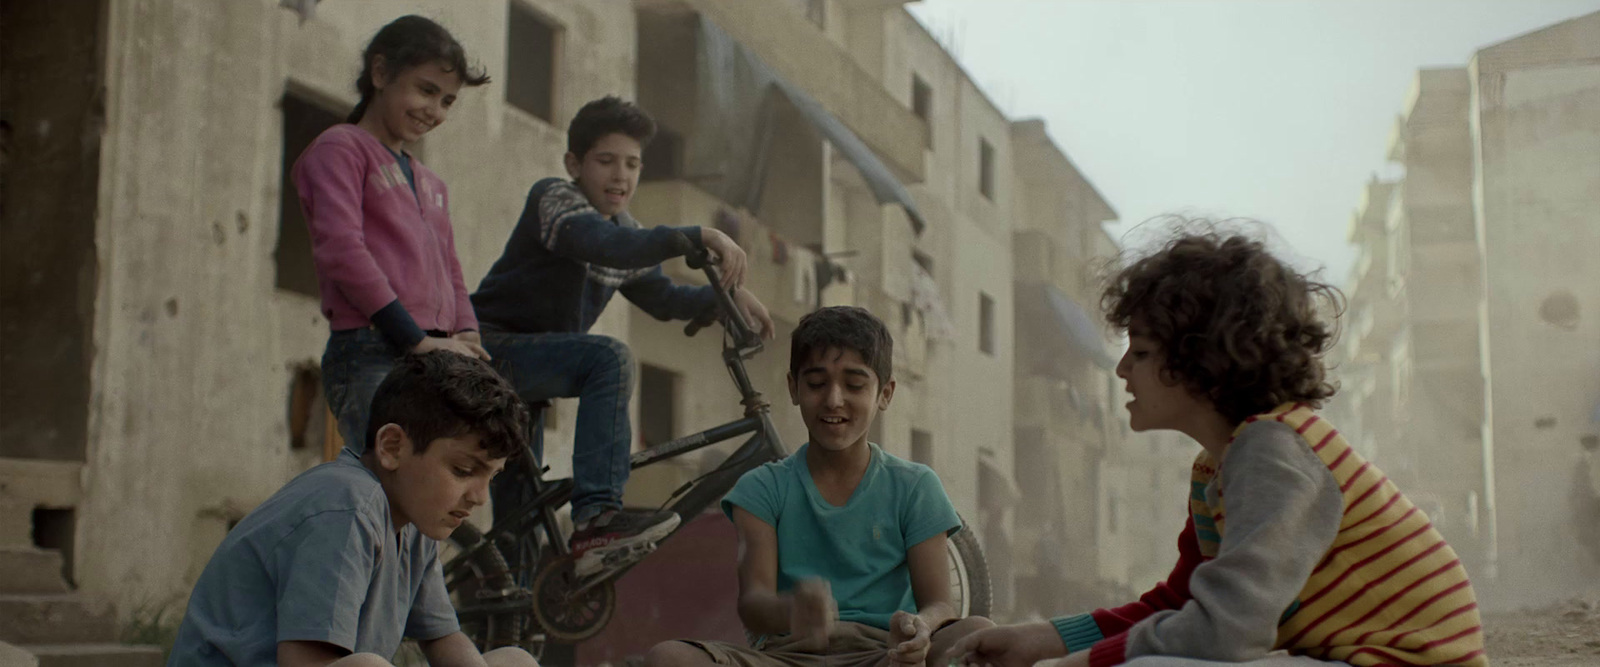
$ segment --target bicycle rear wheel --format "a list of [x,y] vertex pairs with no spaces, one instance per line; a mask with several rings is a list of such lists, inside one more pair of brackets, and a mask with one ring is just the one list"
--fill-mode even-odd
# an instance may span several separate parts
[[[482,652],[507,645],[525,649],[536,658],[541,657],[545,640],[531,614],[532,596],[517,586],[506,561],[494,544],[484,544],[483,534],[471,523],[462,523],[441,546],[440,561],[444,568],[445,583],[453,605],[457,610],[462,630]],[[479,546],[483,547],[464,560],[459,557]]]
[[975,531],[963,521],[962,529],[947,541],[947,556],[950,568],[951,600],[959,617],[978,616],[988,617],[992,610],[992,590],[988,565]]

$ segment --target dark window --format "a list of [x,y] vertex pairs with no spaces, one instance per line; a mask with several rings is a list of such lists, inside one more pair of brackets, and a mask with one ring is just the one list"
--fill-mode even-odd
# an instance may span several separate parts
[[980,161],[979,188],[981,193],[990,200],[994,200],[994,147],[986,140],[980,138]]
[[645,448],[672,440],[675,429],[676,399],[680,375],[666,369],[648,364],[641,364],[640,387],[640,418],[639,439]]
[[640,181],[674,180],[681,177],[682,171],[683,139],[681,134],[665,127],[658,127],[657,133],[643,152]]
[[312,296],[319,296],[319,291],[312,254],[311,240],[298,195],[292,181],[291,172],[295,162],[314,139],[327,129],[343,121],[343,116],[291,90],[282,99],[283,124],[279,230],[277,246],[274,254],[276,275],[275,284],[277,288]]
[[934,463],[933,454],[933,439],[930,432],[918,429],[911,429],[911,455],[913,461],[932,467]]
[[992,356],[995,352],[994,311],[994,300],[986,294],[980,292],[979,333],[979,350]]
[[511,0],[507,36],[507,58],[505,92],[507,102],[547,122],[554,122],[554,97],[558,44],[561,34],[561,29],[518,0]]
[[919,117],[923,119],[926,125],[925,144],[929,149],[933,147],[932,89],[927,82],[917,75],[912,74],[912,111]]

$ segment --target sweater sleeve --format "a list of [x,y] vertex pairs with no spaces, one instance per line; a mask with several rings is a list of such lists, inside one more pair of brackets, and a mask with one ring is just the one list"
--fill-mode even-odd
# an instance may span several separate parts
[[568,181],[551,181],[538,195],[537,210],[541,243],[553,253],[592,264],[617,269],[644,269],[658,265],[663,261],[685,254],[676,237],[681,233],[698,247],[701,233],[698,226],[642,228],[620,225],[596,211],[575,184]]
[[1249,425],[1230,446],[1221,465],[1219,494],[1226,498],[1227,521],[1217,557],[1196,567],[1189,582],[1191,597],[1180,609],[1155,612],[1128,630],[1122,655],[1098,646],[1091,653],[1091,664],[1098,667],[1145,655],[1177,656],[1215,661],[1244,662],[1261,658],[1275,647],[1278,623],[1334,540],[1343,514],[1342,494],[1331,472],[1301,441],[1292,428],[1278,422],[1259,422]]
[[657,266],[622,285],[619,290],[627,299],[656,319],[664,321],[675,320],[691,320],[699,317],[715,307],[716,299],[712,286],[677,285]]

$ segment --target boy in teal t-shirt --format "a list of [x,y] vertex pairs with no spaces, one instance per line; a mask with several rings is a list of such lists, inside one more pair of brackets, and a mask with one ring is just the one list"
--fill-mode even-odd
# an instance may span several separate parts
[[936,474],[929,467],[897,458],[866,440],[873,419],[890,405],[895,386],[892,376],[892,340],[884,324],[864,309],[834,306],[804,316],[793,334],[788,389],[808,428],[809,442],[784,460],[770,463],[745,474],[721,504],[739,532],[740,618],[756,641],[754,646],[685,640],[660,643],[646,655],[646,667],[701,667],[714,664],[748,667],[881,667],[885,665],[943,667],[943,653],[963,636],[994,625],[984,617],[959,618],[951,602],[946,542],[962,525]]

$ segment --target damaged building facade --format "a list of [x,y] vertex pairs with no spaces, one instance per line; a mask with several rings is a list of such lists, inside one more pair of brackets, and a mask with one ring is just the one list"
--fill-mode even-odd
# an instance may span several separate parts
[[[771,308],[779,335],[750,367],[791,450],[805,438],[797,412],[786,407],[787,331],[818,305],[859,304],[880,316],[894,333],[897,395],[871,437],[893,454],[932,465],[989,555],[997,618],[1029,618],[1149,584],[1167,562],[1186,486],[1151,475],[1192,453],[1176,441],[1127,433],[1113,338],[1096,315],[1097,273],[1120,253],[1103,225],[1117,216],[1037,122],[1009,120],[899,2],[875,0],[533,0],[178,3],[132,0],[74,4],[71,11],[30,3],[5,3],[4,393],[0,449],[0,580],[45,580],[84,612],[125,623],[138,609],[180,611],[190,586],[230,526],[294,475],[323,460],[337,444],[320,394],[318,366],[329,325],[320,313],[308,237],[286,172],[302,148],[353,106],[360,48],[381,25],[407,12],[445,24],[495,81],[463,92],[448,121],[411,150],[449,184],[458,253],[470,287],[500,253],[534,180],[562,172],[566,122],[585,101],[611,94],[638,100],[660,123],[631,211],[647,225],[715,225],[736,237],[752,258],[747,285]],[[716,332],[692,338],[619,300],[593,330],[628,342],[639,366],[633,416],[639,448],[731,419],[740,407],[719,360]],[[711,451],[637,472],[625,502],[652,506],[717,461]],[[568,475],[576,404],[557,400],[545,427],[551,475]],[[624,596],[618,620],[686,611],[642,582]],[[730,569],[691,604],[732,606]],[[594,663],[622,656],[584,647],[579,661]],[[666,270],[685,282],[699,278],[678,261]]]

